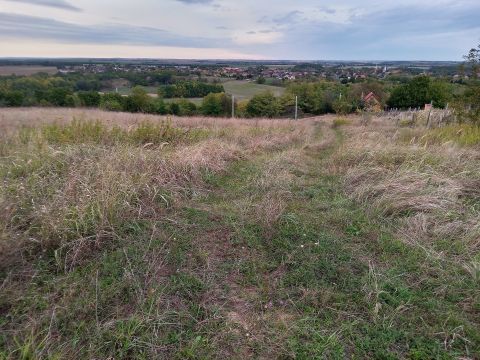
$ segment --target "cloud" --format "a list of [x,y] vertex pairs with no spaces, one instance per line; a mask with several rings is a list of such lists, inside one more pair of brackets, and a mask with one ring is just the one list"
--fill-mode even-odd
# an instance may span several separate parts
[[212,2],[214,0],[175,0],[177,1],[186,4],[208,4]]
[[326,6],[320,6],[318,9],[319,11],[327,14],[332,15],[336,14],[337,10]]
[[[97,0],[13,0],[0,0],[6,9],[0,11],[0,46],[3,53],[14,46],[15,40],[36,42],[40,45],[49,41],[61,44],[98,44],[107,45],[170,46],[201,49],[220,48],[266,56],[272,58],[310,59],[461,59],[461,55],[478,41],[480,30],[478,15],[480,11],[480,2],[476,0],[404,0],[400,2],[393,0],[365,0],[360,3],[356,0],[343,0],[339,3],[332,0],[299,0],[293,3],[289,0],[249,0],[245,1],[225,0],[141,0],[121,2],[121,6],[111,6],[110,2]],[[55,20],[48,11],[53,7],[70,10],[80,3],[84,13],[55,13]],[[20,3],[48,6],[43,8],[19,6]]]
[[64,22],[51,19],[15,14],[0,12],[0,39],[12,39],[12,38],[53,40],[58,42],[92,44],[119,44],[142,45],[173,46],[201,48],[215,47],[228,42],[226,39],[217,39],[185,36],[179,35],[160,29],[148,27],[142,27],[124,24],[87,25],[88,26]]
[[274,18],[272,21],[278,25],[289,25],[298,22],[303,14],[303,12],[302,11],[294,10],[284,15]]
[[56,8],[73,11],[82,11],[81,9],[77,7],[72,5],[66,1],[64,0],[8,0],[6,1],[14,2],[18,2],[30,4],[35,5],[51,7]]
[[318,18],[310,17],[308,21],[301,21],[285,32],[285,40],[276,48],[269,49],[277,55],[293,50],[303,58],[312,59],[358,59],[413,60],[417,59],[432,60],[460,60],[466,43],[476,43],[480,30],[477,13],[480,13],[480,3],[465,1],[450,2],[446,0],[439,6],[430,6],[429,3],[398,5],[388,4],[370,9],[354,7],[339,10],[332,18]]

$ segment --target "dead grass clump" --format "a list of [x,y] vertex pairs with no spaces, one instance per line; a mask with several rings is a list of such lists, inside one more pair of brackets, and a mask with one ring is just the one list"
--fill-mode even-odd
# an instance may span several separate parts
[[[398,136],[398,131],[392,126],[381,129],[372,126],[360,133],[349,132],[347,140],[331,161],[340,165],[340,172],[344,174],[347,194],[384,218],[389,217],[395,221],[399,236],[409,243],[422,247],[431,253],[448,252],[460,261],[475,257],[479,249],[479,235],[478,231],[480,198],[478,188],[480,176],[478,169],[480,164],[478,156],[474,151],[461,149],[447,145],[439,146],[418,146],[416,140],[407,143]],[[417,131],[411,130],[414,139],[425,130]]]
[[389,172],[384,168],[364,168],[359,166],[348,171],[346,175],[347,188],[353,198],[359,201],[365,202],[379,210],[385,216],[397,216],[410,215],[419,212],[445,211],[454,210],[462,191],[460,184],[453,180],[434,173],[420,173],[408,169],[395,172]]
[[267,193],[261,200],[258,204],[255,209],[255,216],[265,229],[271,230],[280,218],[284,212],[286,208],[286,200],[281,194],[275,193]]
[[[61,152],[50,149],[43,159],[35,159],[29,164],[25,163],[26,170],[12,174],[12,170],[7,171],[7,179],[2,188],[2,208],[9,211],[3,212],[2,221],[13,238],[26,238],[33,251],[56,251],[56,255],[65,263],[61,265],[70,268],[104,244],[130,231],[130,224],[147,219],[157,219],[163,215],[166,209],[185,197],[202,191],[204,172],[217,173],[224,170],[230,162],[239,157],[238,147],[218,140],[210,140],[191,146],[181,147],[175,151],[150,150],[128,146],[117,146],[107,149],[84,146],[68,148]],[[17,160],[11,159],[11,169],[17,167]]]

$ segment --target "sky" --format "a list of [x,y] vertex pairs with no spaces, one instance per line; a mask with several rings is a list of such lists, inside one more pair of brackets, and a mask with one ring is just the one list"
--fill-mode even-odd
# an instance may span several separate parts
[[0,0],[0,57],[58,57],[206,59],[359,60],[462,60],[462,55],[480,42],[480,0],[337,0],[133,0]]

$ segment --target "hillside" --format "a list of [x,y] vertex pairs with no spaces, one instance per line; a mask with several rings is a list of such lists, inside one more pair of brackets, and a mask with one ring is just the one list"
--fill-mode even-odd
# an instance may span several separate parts
[[374,119],[364,126],[356,116],[340,119],[328,115],[301,121],[205,118],[180,118],[74,109],[31,108],[27,109],[1,109],[0,123],[0,358],[13,359],[148,359],[343,358],[475,359],[480,357],[480,160],[477,129],[459,126],[436,129],[401,127],[385,119]]

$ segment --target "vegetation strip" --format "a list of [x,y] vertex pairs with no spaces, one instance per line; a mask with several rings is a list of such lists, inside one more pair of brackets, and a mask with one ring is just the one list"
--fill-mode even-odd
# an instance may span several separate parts
[[[445,144],[416,145],[420,129],[410,130],[375,121],[365,127],[349,120],[324,118],[297,123],[268,121],[219,123],[209,120],[190,122],[190,134],[202,133],[190,138],[182,120],[173,119],[168,133],[161,122],[119,127],[120,136],[112,137],[113,128],[101,123],[69,122],[9,133],[10,146],[2,149],[1,227],[2,260],[1,355],[7,358],[109,358],[415,358],[474,358],[480,353],[478,250],[475,246],[475,229],[467,226],[478,218],[478,198],[474,184],[480,179],[474,151]],[[442,151],[459,160],[450,171],[436,154]],[[394,189],[414,183],[412,193]],[[420,213],[427,228],[415,227]],[[466,158],[473,162],[470,167],[460,160]],[[462,167],[465,175],[452,175]],[[415,228],[415,242],[409,241]]]

